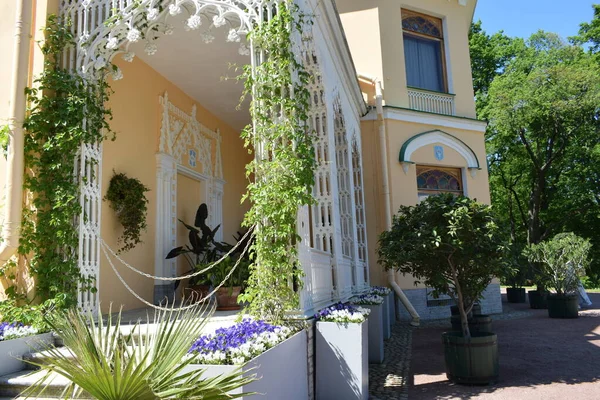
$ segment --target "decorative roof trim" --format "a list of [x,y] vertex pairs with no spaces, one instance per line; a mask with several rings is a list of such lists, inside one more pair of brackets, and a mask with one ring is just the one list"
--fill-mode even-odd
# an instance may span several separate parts
[[415,135],[406,141],[402,146],[399,156],[399,162],[404,163],[414,163],[411,159],[414,152],[420,148],[432,144],[439,143],[447,146],[458,152],[465,160],[469,169],[481,169],[479,161],[474,151],[467,145],[463,141],[452,135],[440,130],[432,130]]

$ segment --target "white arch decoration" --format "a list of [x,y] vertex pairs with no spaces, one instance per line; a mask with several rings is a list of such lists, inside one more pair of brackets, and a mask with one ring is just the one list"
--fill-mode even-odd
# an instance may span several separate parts
[[[176,270],[175,260],[166,260],[165,257],[172,248],[176,247],[177,211],[177,174],[181,173],[204,184],[205,201],[209,210],[209,226],[214,227],[223,223],[222,202],[225,182],[223,179],[221,149],[221,136],[219,130],[213,131],[197,121],[196,114],[197,110],[195,104],[189,115],[169,101],[168,94],[166,93],[158,99],[162,107],[162,116],[159,146],[159,150],[156,155],[156,194],[155,262],[155,276],[173,277]],[[172,284],[156,280],[154,296],[156,302],[172,296]],[[202,170],[200,173],[184,163],[184,156],[193,151]],[[215,238],[222,241],[222,230],[218,230]],[[213,152],[216,158],[213,162]]]
[[455,150],[464,158],[467,164],[467,168],[471,171],[472,176],[476,175],[476,171],[481,169],[479,161],[474,151],[461,140],[452,135],[440,130],[435,130],[421,133],[412,137],[405,142],[400,150],[399,161],[403,166],[405,173],[408,173],[408,166],[413,163],[412,156],[416,150],[428,145],[439,143]]

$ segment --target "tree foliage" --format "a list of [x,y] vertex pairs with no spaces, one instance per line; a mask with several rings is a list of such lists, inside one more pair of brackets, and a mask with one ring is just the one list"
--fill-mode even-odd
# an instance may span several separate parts
[[[593,56],[576,45],[570,45],[554,34],[540,31],[533,35],[520,46],[514,47],[515,53],[490,82],[484,101],[478,98],[479,116],[490,120],[486,136],[492,201],[501,219],[510,230],[511,241],[518,247],[538,243],[559,232],[573,231],[598,243],[600,238],[597,232],[600,228],[600,146],[598,142],[600,131],[600,69]],[[488,37],[487,46],[499,45]]]
[[585,276],[585,270],[589,262],[588,256],[590,251],[591,245],[589,241],[570,232],[557,234],[551,239],[537,244],[533,244],[525,249],[525,253],[531,262],[540,263],[542,267],[543,278],[548,282],[548,286],[556,291],[558,295],[570,294],[576,292],[579,282],[579,278]]
[[575,44],[589,44],[589,50],[592,54],[596,54],[597,59],[600,63],[600,4],[593,4],[592,6],[594,13],[592,21],[588,23],[586,22],[580,24],[579,34],[576,36],[569,39]]
[[478,300],[493,278],[501,273],[504,265],[504,253],[503,240],[490,207],[465,197],[455,197],[449,193],[430,197],[415,206],[401,206],[398,214],[394,216],[391,230],[381,233],[378,250],[379,260],[386,269],[394,269],[404,274],[410,274],[417,280],[415,284],[422,283],[434,290],[434,295],[447,294],[455,300],[459,308],[464,336],[470,337],[467,318],[474,302]]

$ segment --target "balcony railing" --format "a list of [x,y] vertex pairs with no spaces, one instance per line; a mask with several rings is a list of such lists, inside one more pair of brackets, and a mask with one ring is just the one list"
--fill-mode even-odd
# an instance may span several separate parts
[[454,95],[409,87],[408,90],[409,108],[420,111],[446,115],[455,115],[455,106]]

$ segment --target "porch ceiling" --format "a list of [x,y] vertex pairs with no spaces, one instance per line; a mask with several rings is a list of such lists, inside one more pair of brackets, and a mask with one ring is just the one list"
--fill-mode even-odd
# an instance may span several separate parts
[[131,50],[150,66],[219,118],[234,128],[240,130],[250,122],[247,99],[239,110],[237,108],[244,84],[233,79],[239,72],[229,66],[233,64],[241,66],[250,62],[250,56],[241,55],[239,51],[240,43],[227,42],[228,26],[210,30],[210,34],[214,36],[214,40],[210,43],[205,43],[202,36],[204,29],[186,31],[182,28],[186,23],[182,21],[177,21],[172,24],[177,28],[172,35],[164,36],[157,40],[158,51],[153,55],[147,55],[144,51],[144,44],[140,42],[131,45]]

